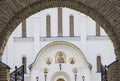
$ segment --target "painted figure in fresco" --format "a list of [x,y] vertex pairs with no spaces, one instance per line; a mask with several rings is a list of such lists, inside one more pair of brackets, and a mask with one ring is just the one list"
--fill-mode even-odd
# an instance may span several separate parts
[[75,63],[73,58],[72,57],[70,64],[74,64]]
[[47,64],[50,65],[51,63],[50,58],[47,59]]
[[75,58],[70,58],[70,64],[75,64]]
[[62,52],[59,52],[57,63],[65,63]]

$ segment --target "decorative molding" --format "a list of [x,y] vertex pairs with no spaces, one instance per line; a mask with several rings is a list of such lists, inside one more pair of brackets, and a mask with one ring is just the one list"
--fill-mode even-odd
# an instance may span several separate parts
[[63,36],[65,37],[40,37],[40,41],[80,41],[81,37],[80,39],[80,36],[73,37],[65,36],[67,37]]
[[87,40],[109,40],[111,39],[107,36],[87,36]]
[[[81,39],[81,37],[80,36],[68,37],[70,36],[66,37],[68,36],[64,37],[40,37],[40,41],[80,41]],[[19,37],[14,37],[14,42],[34,42],[34,37],[29,37],[25,38]],[[107,36],[87,36],[87,40],[109,40],[111,39]]]
[[14,42],[34,42],[34,37],[29,37],[25,38],[19,37],[14,37],[13,40],[14,38]]

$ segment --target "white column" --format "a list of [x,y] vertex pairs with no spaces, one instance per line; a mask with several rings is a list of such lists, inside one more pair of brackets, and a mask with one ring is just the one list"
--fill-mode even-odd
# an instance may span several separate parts
[[39,26],[40,22],[40,18],[35,17],[33,20],[33,24],[34,32],[34,53],[35,55],[38,54],[38,53],[40,49],[40,24]]
[[87,24],[86,26],[87,21],[86,23],[86,17],[82,17],[81,19],[80,17],[80,24],[81,22],[80,27],[80,32],[81,36],[80,34],[81,38],[81,44],[80,44],[82,52],[85,54],[86,54],[86,37],[87,39],[86,34],[86,28]]

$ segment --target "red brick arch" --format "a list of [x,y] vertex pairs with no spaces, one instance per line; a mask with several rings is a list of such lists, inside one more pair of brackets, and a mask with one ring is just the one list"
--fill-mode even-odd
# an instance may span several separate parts
[[[120,50],[119,52],[120,46],[120,11],[120,0],[0,0],[0,56],[2,56],[4,49],[6,45],[8,39],[11,34],[15,29],[20,22],[30,16],[44,9],[55,7],[67,7],[81,12],[89,16],[93,19],[99,24],[101,25],[108,35],[113,43],[115,49],[115,53],[120,60]],[[120,78],[119,79],[120,81]]]

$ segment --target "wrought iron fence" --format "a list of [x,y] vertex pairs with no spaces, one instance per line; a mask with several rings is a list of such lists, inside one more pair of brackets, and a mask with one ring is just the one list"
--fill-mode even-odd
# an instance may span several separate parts
[[105,65],[106,66],[101,65],[101,81],[108,81],[107,78],[107,66]]
[[13,71],[10,75],[10,81],[24,81],[24,65],[22,65],[22,67],[21,65],[18,69],[16,65],[15,67],[15,71]]

